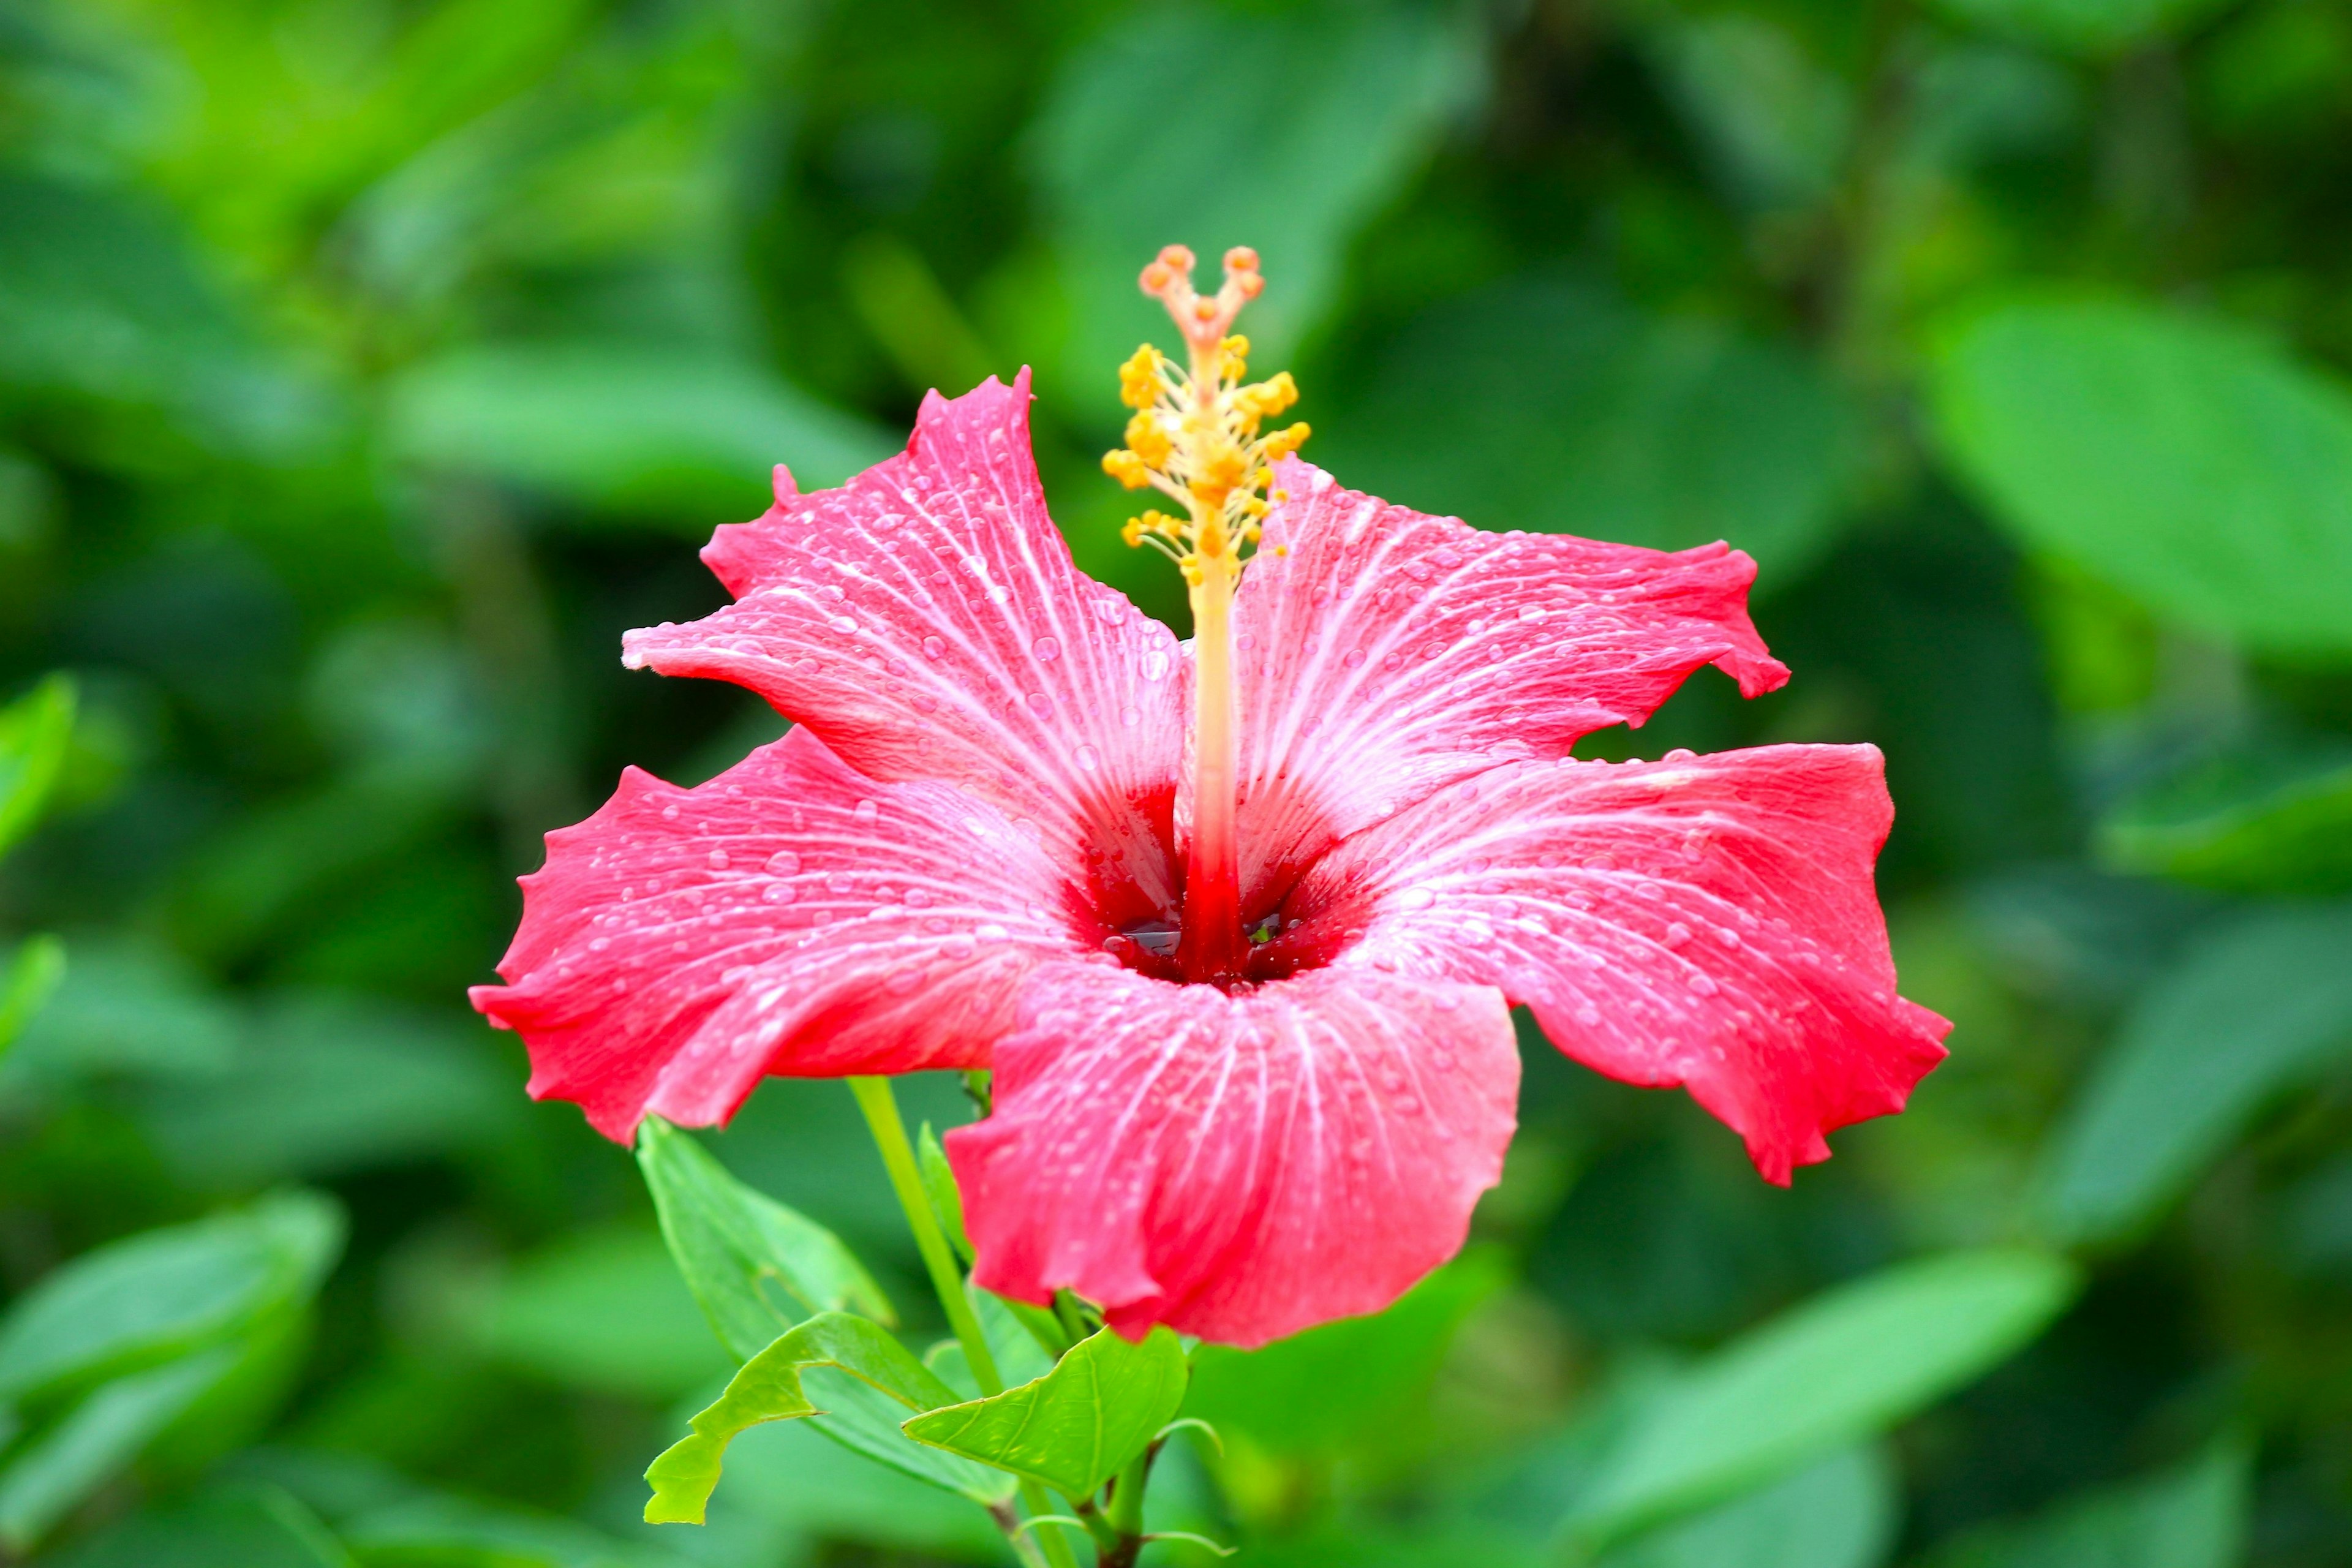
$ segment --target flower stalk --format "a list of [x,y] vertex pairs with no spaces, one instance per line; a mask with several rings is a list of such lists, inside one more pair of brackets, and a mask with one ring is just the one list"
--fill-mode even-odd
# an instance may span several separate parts
[[1188,367],[1181,373],[1148,343],[1120,368],[1122,400],[1137,411],[1126,428],[1128,445],[1105,455],[1104,469],[1130,489],[1155,488],[1184,506],[1181,520],[1151,509],[1126,524],[1127,542],[1156,548],[1177,563],[1187,582],[1194,632],[1193,791],[1192,829],[1177,963],[1191,982],[1213,982],[1239,976],[1248,950],[1239,897],[1236,752],[1237,705],[1233,666],[1232,607],[1248,548],[1257,543],[1274,463],[1296,451],[1311,432],[1304,423],[1261,434],[1262,423],[1297,402],[1297,387],[1287,373],[1245,385],[1248,341],[1229,331],[1243,307],[1264,289],[1256,252],[1243,247],[1226,252],[1223,284],[1213,296],[1200,296],[1190,282],[1195,258],[1184,246],[1170,246],[1143,270],[1139,286],[1164,304],[1188,345]]
[[[887,1077],[851,1076],[846,1080],[866,1121],[939,1300],[983,1397],[1003,1393],[1003,1379],[966,1289],[963,1277],[923,1187],[917,1161]],[[1050,1530],[1024,1533],[1007,1531],[1017,1552],[1041,1552],[1048,1568],[1076,1568],[1066,1543]],[[1039,1484],[1024,1479],[1020,1486],[1023,1501],[1032,1515],[1045,1515],[1048,1503]]]

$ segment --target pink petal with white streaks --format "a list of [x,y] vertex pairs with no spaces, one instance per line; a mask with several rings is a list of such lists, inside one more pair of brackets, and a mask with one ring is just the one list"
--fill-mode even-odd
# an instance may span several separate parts
[[509,984],[474,988],[473,1003],[495,1022],[520,1031],[531,1054],[533,1096],[576,1100],[600,1131],[626,1142],[647,1111],[694,1126],[726,1120],[763,1075],[832,1076],[987,1066],[992,1041],[1011,1024],[1015,989],[1040,962],[1085,954],[1067,879],[1034,840],[990,805],[939,784],[880,784],[858,775],[806,730],[795,730],[704,785],[681,790],[631,768],[614,796],[587,821],[549,835],[546,868],[524,879],[525,918],[499,971]]
[[1532,1010],[1548,1036],[1569,1055],[1612,1077],[1644,1086],[1680,1084],[1741,1136],[1762,1175],[1785,1184],[1793,1166],[1827,1158],[1830,1129],[1902,1109],[1912,1087],[1943,1058],[1948,1022],[1901,997],[1873,883],[1873,862],[1893,819],[1875,747],[1796,745],[1625,764],[1588,762],[1518,763],[1453,786],[1344,846],[1312,869],[1290,900],[1305,923],[1285,932],[1266,956],[1334,951],[1343,972],[1391,972],[1495,985]]
[[1039,970],[1024,991],[1020,1026],[998,1044],[993,1114],[948,1135],[947,1148],[964,1192],[981,1285],[1017,1299],[1041,1302],[1064,1287],[1101,1304],[1112,1327],[1135,1339],[1157,1322],[1222,1342],[1255,1346],[1328,1319],[1379,1310],[1460,1247],[1476,1195],[1496,1181],[1513,1127],[1518,1067],[1508,1015],[1495,990],[1360,972],[1316,972],[1231,994],[1208,985],[1171,985],[1119,969],[1056,965]]
[[1789,672],[1768,655],[1745,610],[1754,562],[1720,544],[1672,553],[1558,535],[1486,532],[1344,489],[1314,467],[1293,458],[1280,467],[1260,549],[1241,586],[1234,617],[1240,713],[1240,828],[1245,906],[1279,889],[1323,849],[1462,778],[1514,758],[1562,756],[1580,736],[1615,723],[1639,724],[1696,669],[1717,664],[1750,696],[1779,687]]
[[1188,712],[1190,666],[1171,634],[1118,593],[1080,574],[1047,513],[1030,448],[1028,372],[1008,388],[992,379],[960,399],[926,398],[907,452],[858,475],[841,489],[799,496],[780,470],[778,503],[758,521],[719,529],[703,556],[737,601],[702,620],[628,633],[625,658],[668,674],[716,677],[751,687],[872,779],[951,782],[1039,825],[1055,853],[1100,866],[1107,887],[1136,889],[1150,914],[1173,906],[1165,846]]

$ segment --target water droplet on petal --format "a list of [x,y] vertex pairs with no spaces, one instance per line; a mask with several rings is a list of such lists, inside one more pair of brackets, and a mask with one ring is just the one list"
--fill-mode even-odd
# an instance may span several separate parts
[[763,902],[774,905],[783,905],[793,903],[796,897],[796,890],[789,882],[774,881],[767,884],[763,889],[761,896]]
[[1099,757],[1095,748],[1090,745],[1082,744],[1076,749],[1074,755],[1080,767],[1087,771],[1092,771],[1099,767]]
[[1344,656],[1342,662],[1349,669],[1360,668],[1367,661],[1367,655],[1362,648],[1349,649]]
[[791,876],[801,868],[801,858],[794,851],[788,849],[780,849],[768,858],[764,868],[770,872],[779,876]]
[[1005,926],[992,922],[982,924],[974,929],[973,935],[980,940],[988,941],[1003,940],[1010,935]]
[[1407,889],[1399,896],[1398,901],[1401,907],[1412,910],[1429,909],[1435,901],[1435,896],[1429,889],[1415,886]]
[[871,799],[862,799],[856,805],[854,815],[861,822],[870,823],[878,819],[878,804]]
[[854,635],[857,630],[857,623],[852,618],[845,616],[838,616],[833,618],[829,623],[833,630],[842,635]]
[[1163,651],[1156,649],[1146,652],[1140,662],[1140,672],[1146,680],[1156,681],[1163,679],[1169,671],[1171,661],[1169,656]]
[[1052,710],[1052,704],[1049,698],[1043,692],[1031,692],[1023,700],[1030,711],[1041,718],[1049,716]]
[[722,848],[714,848],[707,855],[707,863],[712,870],[724,870],[730,866],[730,857],[728,852]]
[[940,658],[946,651],[946,646],[943,640],[937,637],[925,637],[921,642],[921,649],[927,657],[933,659]]
[[1717,983],[1707,974],[1696,973],[1689,977],[1687,984],[1690,990],[1702,996],[1714,995],[1720,990]]
[[1058,658],[1061,649],[1057,640],[1050,636],[1035,639],[1032,646],[1033,656],[1040,661],[1051,661]]

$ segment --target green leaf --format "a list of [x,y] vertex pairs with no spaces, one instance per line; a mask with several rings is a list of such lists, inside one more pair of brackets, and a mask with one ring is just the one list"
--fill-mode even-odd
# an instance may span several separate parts
[[[1355,231],[1417,171],[1445,128],[1484,96],[1484,76],[1472,15],[1436,6],[1324,4],[1271,16],[1195,5],[1143,8],[1074,53],[1060,69],[1033,132],[1031,152],[1056,244],[1073,321],[1060,395],[1105,418],[1116,413],[1114,368],[1143,340],[1170,342],[1172,330],[1162,309],[1136,289],[1136,275],[1167,243],[1182,242],[1199,253],[1202,282],[1214,288],[1223,251],[1244,244],[1260,251],[1267,287],[1243,322],[1264,363],[1278,364],[1335,300],[1345,247]],[[1186,134],[1167,133],[1168,89],[1184,94]]]
[[993,1396],[929,1412],[904,1422],[904,1430],[918,1440],[1052,1486],[1074,1500],[1085,1500],[1144,1449],[1183,1404],[1188,1372],[1185,1354],[1174,1332],[1162,1326],[1135,1344],[1106,1327],[1072,1349],[1043,1376]]
[[314,1513],[284,1490],[275,1487],[238,1486],[215,1489],[164,1506],[143,1510],[48,1560],[58,1568],[354,1568],[354,1560]]
[[841,1312],[821,1313],[783,1335],[746,1363],[726,1387],[719,1399],[692,1418],[693,1434],[660,1454],[646,1473],[654,1493],[644,1512],[647,1522],[702,1522],[706,1504],[719,1478],[724,1451],[736,1434],[761,1423],[817,1415],[822,1409],[805,1395],[801,1379],[805,1369],[835,1367],[917,1413],[954,1402],[954,1393],[883,1329],[866,1319]]
[[1262,1447],[1277,1454],[1328,1453],[1360,1443],[1398,1419],[1429,1384],[1467,1313],[1507,1282],[1504,1268],[1491,1253],[1473,1252],[1436,1271],[1381,1313],[1323,1325],[1253,1352],[1204,1344],[1194,1353],[1192,1380],[1182,1414],[1205,1420],[1219,1430],[1245,1434]]
[[2312,894],[2352,891],[2352,745],[2314,742],[2242,749],[2209,758],[2133,795],[2099,822],[2096,840],[2101,857],[2113,868],[2130,873],[2159,875],[2218,890],[2245,893]]
[[89,1383],[173,1359],[233,1334],[266,1312],[312,1293],[341,1251],[343,1221],[332,1201],[320,1194],[292,1191],[264,1199],[245,1210],[130,1237],[83,1255],[42,1279],[10,1307],[0,1325],[0,1400],[20,1405],[68,1385]]
[[2352,396],[2244,330],[2117,300],[2021,300],[1975,311],[1938,336],[1930,379],[1936,431],[1948,458],[2020,538],[2131,594],[2159,612],[2264,651],[2307,655],[2352,652]]
[[58,1521],[227,1375],[239,1359],[236,1346],[225,1344],[104,1384],[15,1456],[0,1477],[0,1542],[21,1552],[43,1537]]
[[706,1321],[660,1237],[633,1223],[576,1231],[510,1264],[476,1303],[467,1326],[480,1352],[559,1385],[643,1399],[667,1400],[707,1385],[727,1372],[732,1358],[710,1339]]
[[1603,1556],[1598,1568],[1874,1568],[1892,1547],[1899,1521],[1900,1491],[1887,1457],[1874,1446],[1841,1450],[1802,1469],[1694,1517],[1644,1534]]
[[1673,550],[1724,540],[1757,556],[1768,587],[1790,580],[1827,545],[1841,517],[1853,441],[1852,418],[1832,384],[1804,355],[1707,319],[1647,317],[1595,285],[1533,277],[1494,286],[1426,311],[1378,353],[1366,390],[1319,427],[1315,456],[1357,489],[1486,527],[1568,533]]
[[730,520],[754,515],[769,504],[771,467],[788,463],[803,490],[833,485],[890,453],[890,443],[864,424],[816,402],[756,366],[621,342],[584,342],[466,349],[415,367],[395,385],[390,416],[393,442],[404,458],[428,469],[501,479],[603,510],[660,514],[699,535],[713,516]]
[[2120,1238],[2153,1219],[2194,1180],[2273,1096],[2347,1058],[2352,1042],[2352,905],[2256,910],[2199,942],[2133,1009],[2046,1149],[2042,1173],[2043,1217],[2058,1237],[2072,1242]]
[[47,677],[33,690],[0,710],[0,854],[24,837],[37,821],[60,774],[72,738],[77,695],[73,680],[62,674]]
[[2221,7],[2227,0],[1937,0],[1938,6],[1952,19],[1990,31],[2083,55],[2107,57],[2137,45],[2176,33]]
[[1931,1560],[1934,1568],[2235,1568],[2244,1561],[2251,1508],[2250,1457],[2242,1444],[2226,1440],[2189,1463],[2096,1496],[2066,1503],[2030,1523],[2000,1525],[1972,1534]]
[[18,945],[0,975],[0,1055],[11,1048],[31,1017],[43,1007],[62,980],[66,971],[65,947],[56,937],[44,935],[28,938]]
[[1595,1544],[1716,1502],[1894,1425],[1996,1365],[2040,1333],[2071,1300],[2078,1287],[2077,1272],[2065,1261],[2039,1253],[1990,1249],[1949,1254],[1901,1265],[1822,1294],[1732,1342],[1675,1379],[1640,1408],[1604,1454],[1566,1522],[1571,1535]]
[[[893,1463],[877,1462],[863,1449],[821,1433],[818,1424],[828,1417],[756,1427],[735,1439],[727,1451],[726,1491],[716,1516],[748,1513],[795,1535],[899,1550],[955,1561],[996,1562],[1004,1538],[983,1510],[972,1506],[972,1494],[931,1477],[917,1478]],[[981,1480],[1008,1497],[1015,1484],[1012,1477],[911,1442],[896,1429],[905,1408],[853,1379],[835,1374],[834,1384],[864,1389],[898,1415],[885,1415],[884,1434],[901,1449]],[[815,1372],[804,1375],[804,1388],[819,1402],[836,1406],[833,1391],[814,1392]]]
[[809,1313],[837,1310],[860,1312],[887,1325],[897,1322],[892,1308],[879,1287],[834,1233],[735,1178],[699,1142],[657,1117],[648,1117],[639,1133],[636,1159],[655,1202],[670,1255],[719,1339],[739,1360],[749,1359]]

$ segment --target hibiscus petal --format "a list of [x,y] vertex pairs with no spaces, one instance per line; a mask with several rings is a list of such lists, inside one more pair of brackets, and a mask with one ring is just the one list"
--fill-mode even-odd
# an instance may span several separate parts
[[1569,1055],[1612,1077],[1642,1085],[1684,1084],[1705,1107],[1741,1134],[1760,1173],[1785,1185],[1794,1166],[1828,1158],[1827,1131],[1901,1109],[1914,1085],[1944,1058],[1945,1019],[1900,997],[1872,869],[1893,817],[1874,747],[1792,745],[1624,764],[1571,761],[1513,764],[1454,786],[1344,846],[1315,868],[1290,900],[1305,923],[1277,940],[1303,953],[1360,935],[1339,962],[1495,985],[1532,1009],[1547,1035]]
[[776,506],[755,522],[720,528],[702,555],[738,602],[699,621],[629,632],[625,658],[667,674],[715,677],[750,687],[872,779],[950,782],[1038,823],[1074,858],[1082,848],[1108,861],[1107,883],[1138,883],[1154,914],[1173,904],[1165,845],[1186,721],[1190,668],[1171,634],[1118,593],[1081,574],[1048,515],[1031,453],[1027,371],[1009,389],[992,378],[960,399],[926,398],[907,452],[860,474],[841,489],[799,496],[780,467]]
[[1785,683],[1789,671],[1768,655],[1745,610],[1755,563],[1720,543],[1673,553],[1559,535],[1486,532],[1339,488],[1321,470],[1292,458],[1280,468],[1261,546],[1242,584],[1235,610],[1242,791],[1239,812],[1245,900],[1277,890],[1320,850],[1455,781],[1513,758],[1563,756],[1580,736],[1618,722],[1639,725],[1695,670],[1714,663],[1752,697]]
[[807,731],[796,729],[706,784],[683,790],[630,768],[613,799],[583,823],[549,834],[547,866],[523,879],[525,916],[499,970],[509,984],[473,988],[476,1008],[522,1035],[532,1059],[531,1094],[577,1101],[599,1131],[625,1142],[647,1111],[692,1126],[725,1121],[765,1074],[827,1076],[987,1066],[991,1042],[1012,1023],[1019,983],[1041,960],[1082,954],[1064,880],[1034,841],[987,805],[940,784],[882,784],[859,776]]
[[1021,1026],[998,1044],[992,1115],[948,1135],[948,1150],[963,1190],[981,1285],[1038,1303],[1066,1287],[1100,1304],[1113,1328],[1139,1339],[1156,1322],[1222,1342],[1255,1345],[1333,1318],[1379,1310],[1460,1247],[1476,1195],[1496,1180],[1513,1127],[1518,1064],[1507,1010],[1495,990],[1373,973],[1310,973],[1232,995],[1210,985],[1172,985],[1119,969],[1065,964],[1039,970],[1023,993]]

